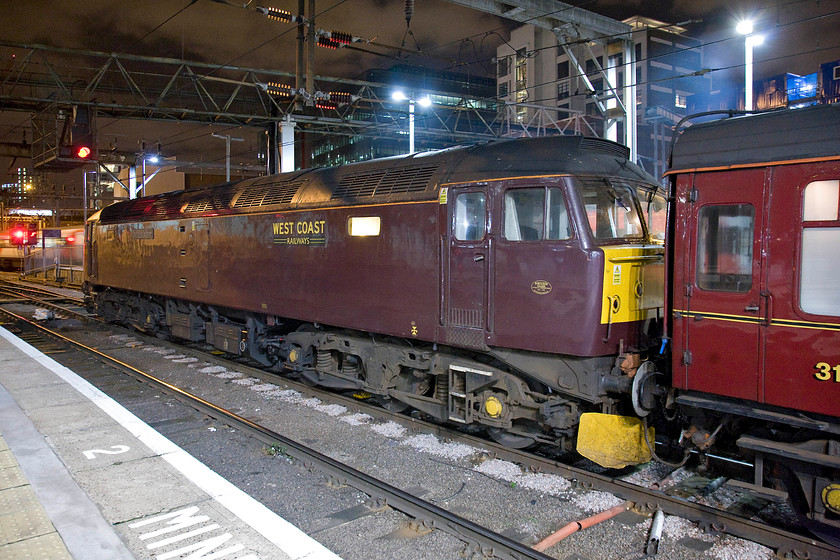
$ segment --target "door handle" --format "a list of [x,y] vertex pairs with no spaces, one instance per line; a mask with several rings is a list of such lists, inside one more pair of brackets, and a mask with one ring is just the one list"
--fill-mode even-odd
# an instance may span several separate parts
[[759,306],[756,304],[751,304],[746,307],[745,306],[745,311],[754,313],[759,311]]
[[480,262],[484,260],[485,258],[485,256],[481,254],[476,254],[474,257],[474,262]]

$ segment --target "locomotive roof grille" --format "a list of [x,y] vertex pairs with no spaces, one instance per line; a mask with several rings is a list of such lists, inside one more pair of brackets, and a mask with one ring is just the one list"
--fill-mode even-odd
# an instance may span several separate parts
[[431,177],[438,168],[438,165],[418,167],[407,167],[395,169],[381,169],[372,171],[346,175],[341,178],[337,187],[333,193],[331,199],[359,198],[425,191]]
[[605,141],[604,139],[589,137],[581,137],[580,144],[581,151],[598,152],[619,157],[623,159],[628,159],[630,155],[630,151],[628,147],[609,141]]
[[125,207],[123,212],[117,217],[125,219],[140,218],[144,216],[146,212],[155,202],[147,199],[136,199],[127,207]]
[[232,197],[232,193],[223,193],[220,195],[215,195],[208,199],[204,198],[197,200],[191,201],[184,206],[182,212],[186,214],[191,213],[205,212],[215,210],[227,209],[229,207]]
[[281,183],[272,183],[260,185],[251,185],[242,192],[233,204],[233,208],[249,208],[279,204],[286,204],[291,203],[295,195],[304,181],[303,180]]
[[169,197],[165,197],[156,201],[154,205],[147,211],[147,215],[152,218],[162,218],[170,216],[174,213],[179,213],[183,202],[177,198]]

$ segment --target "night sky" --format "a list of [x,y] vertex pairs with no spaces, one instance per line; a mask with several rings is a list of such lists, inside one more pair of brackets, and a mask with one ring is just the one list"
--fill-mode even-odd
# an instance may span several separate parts
[[[253,9],[258,5],[298,11],[295,0],[222,1],[218,0],[166,0],[131,2],[88,0],[84,2],[5,0],[0,21],[0,40],[102,51],[174,58],[294,72],[295,25],[270,21]],[[804,74],[817,71],[819,63],[840,59],[840,0],[709,1],[705,0],[586,0],[569,2],[593,12],[620,19],[638,14],[673,23],[682,23],[690,35],[708,43],[703,64],[710,69],[715,87],[743,81],[743,38],[735,35],[734,22],[748,13],[756,17],[756,31],[766,34],[765,44],[755,49],[755,78],[787,72]],[[371,0],[317,0],[316,27],[347,32],[381,46],[359,46],[369,51],[316,49],[315,71],[318,75],[357,78],[369,67],[388,67],[398,62],[488,76],[493,75],[492,59],[499,44],[517,24],[439,0],[416,0],[411,26],[407,30],[403,1]],[[129,149],[142,138],[170,143],[173,151],[187,148],[183,129],[152,126],[151,122],[110,126],[111,142]],[[0,142],[20,142],[28,126],[26,113],[0,112]],[[26,53],[0,47],[0,81],[13,69],[13,56]],[[260,143],[256,131],[241,131],[248,141],[235,147],[250,159]],[[8,182],[10,159],[0,157],[0,182]],[[209,161],[224,155],[224,142],[216,142],[217,154],[207,155]],[[90,79],[84,68],[77,70],[80,80]],[[224,131],[206,129],[198,134]]]

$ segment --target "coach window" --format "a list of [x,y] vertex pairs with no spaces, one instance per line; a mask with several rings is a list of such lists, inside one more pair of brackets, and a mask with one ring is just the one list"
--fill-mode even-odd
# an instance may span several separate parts
[[836,297],[840,289],[840,277],[837,273],[840,268],[840,253],[837,248],[840,247],[840,180],[825,180],[809,183],[804,190],[803,211],[800,290],[800,305],[802,310],[808,313],[835,316],[840,316],[840,298]]
[[571,238],[571,229],[564,195],[559,188],[534,187],[510,190],[506,192],[504,200],[504,238],[509,241],[562,240]]
[[453,227],[455,239],[461,241],[477,241],[483,239],[486,231],[485,220],[485,214],[486,202],[484,193],[478,192],[461,193],[457,196],[453,218],[454,222]]
[[697,285],[705,290],[745,293],[752,288],[753,250],[755,211],[751,204],[731,204],[729,205],[708,205],[699,210],[697,224]]

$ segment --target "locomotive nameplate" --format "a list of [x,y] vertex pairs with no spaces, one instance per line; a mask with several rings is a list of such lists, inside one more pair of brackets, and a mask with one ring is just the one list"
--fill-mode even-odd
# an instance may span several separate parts
[[154,239],[154,228],[130,228],[129,230],[131,239]]
[[299,221],[289,221],[275,222],[272,224],[273,232],[273,243],[281,245],[293,245],[322,246],[326,244],[326,231],[325,220],[303,220]]

